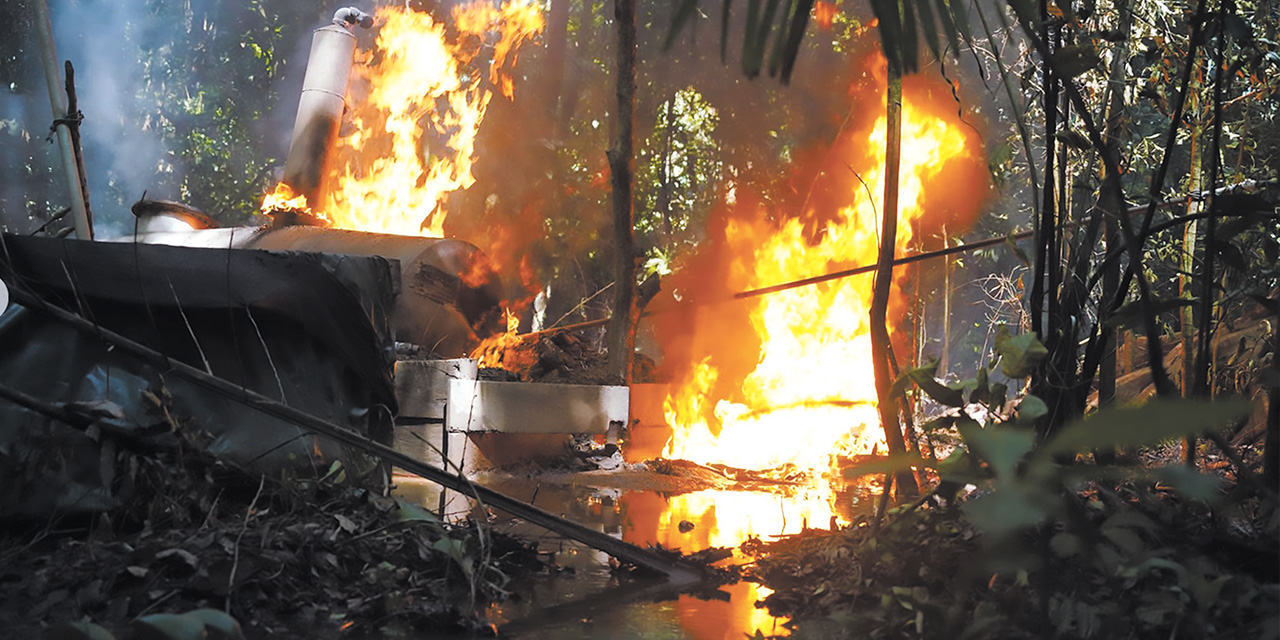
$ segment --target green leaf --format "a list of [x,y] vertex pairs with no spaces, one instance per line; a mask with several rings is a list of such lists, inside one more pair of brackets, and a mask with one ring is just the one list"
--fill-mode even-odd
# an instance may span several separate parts
[[1046,506],[1051,503],[1020,488],[1009,487],[964,502],[961,507],[969,521],[975,526],[998,538],[1039,523],[1050,514]]
[[1100,529],[1126,528],[1143,530],[1155,534],[1160,530],[1160,526],[1148,517],[1133,509],[1122,509],[1110,516],[1100,525]]
[[890,66],[896,66],[901,70],[903,65],[902,56],[901,32],[903,29],[897,3],[891,0],[870,0],[873,12],[878,22],[877,30],[880,36],[883,52]]
[[980,427],[975,423],[959,425],[959,429],[969,450],[988,462],[997,478],[1012,478],[1017,464],[1031,449],[1034,443],[1034,433],[1029,430],[995,426],[984,428]]
[[462,571],[469,579],[472,575],[473,569],[471,559],[466,555],[465,546],[462,541],[454,538],[444,536],[437,540],[431,547],[440,552],[454,561]]
[[1065,46],[1051,54],[1051,64],[1055,71],[1065,78],[1073,78],[1100,66],[1101,58],[1096,48],[1089,44]]
[[1145,546],[1142,540],[1132,529],[1124,528],[1104,528],[1101,534],[1119,549],[1130,556],[1135,555],[1142,551]]
[[341,460],[334,460],[324,476],[320,478],[320,482],[332,481],[335,484],[341,484],[345,481],[346,477],[344,466]]
[[1155,469],[1153,473],[1159,481],[1169,484],[1180,493],[1191,499],[1211,504],[1217,503],[1221,499],[1220,480],[1217,476],[1201,473],[1194,469],[1181,464],[1172,464]]
[[1225,425],[1249,413],[1250,407],[1248,403],[1238,399],[1210,402],[1182,399],[1155,399],[1138,408],[1108,408],[1067,426],[1060,433],[1041,448],[1040,453],[1046,456],[1064,455],[1104,448],[1151,445]]
[[407,501],[400,497],[396,497],[395,499],[398,506],[397,517],[400,522],[422,522],[427,524],[433,530],[443,532],[443,527],[440,518],[435,514],[425,509],[421,506]]
[[972,472],[973,466],[972,461],[967,451],[963,447],[958,447],[944,459],[940,461],[937,467],[938,473],[944,477],[962,476]]
[[1013,378],[1024,377],[1031,374],[1048,354],[1047,350],[1032,333],[1023,334],[1015,337],[1011,335],[1006,325],[1000,325],[995,340],[995,351],[1000,357],[1001,371],[1007,376]]
[[946,34],[952,55],[958,56],[960,52],[960,37],[955,18],[952,13],[952,7],[948,5],[948,0],[935,0],[937,5],[936,10],[937,17],[941,23]]
[[[1143,327],[1145,318],[1140,299],[1125,304],[1103,322],[1104,326],[1114,329],[1124,329],[1139,330]],[[1196,304],[1196,298],[1170,298],[1168,299],[1151,299],[1153,312],[1157,315],[1184,307]]]
[[1082,546],[1078,537],[1072,534],[1062,532],[1053,536],[1050,541],[1050,546],[1054,553],[1060,558],[1069,558],[1077,554],[1081,550]]
[[991,392],[989,382],[989,375],[986,367],[979,367],[976,378],[974,388],[969,397],[969,403],[987,402],[991,397]]
[[1003,383],[996,383],[992,385],[991,399],[989,406],[993,409],[998,409],[1004,406],[1007,400],[1007,385]]
[[919,24],[923,33],[926,45],[932,54],[937,59],[941,59],[941,49],[939,41],[939,35],[936,24],[932,6],[929,0],[923,0],[918,3],[919,11]]
[[949,415],[944,415],[927,421],[919,426],[921,430],[925,434],[947,429],[955,425],[957,417]]
[[205,640],[206,636],[205,624],[201,620],[183,615],[167,614],[156,614],[139,618],[135,623],[135,636],[141,640]]
[[804,34],[815,0],[789,0],[788,7],[784,12],[784,19],[783,26],[778,30],[774,52],[770,67],[770,75],[781,74],[781,81],[785,84],[789,82]]
[[914,382],[929,396],[936,401],[944,405],[954,407],[964,407],[964,394],[962,390],[952,389],[942,384],[934,377],[939,363],[935,360],[923,366],[910,369],[903,373],[899,381],[895,381],[894,388],[900,389],[899,383],[905,379],[909,379]]
[[1037,396],[1028,394],[1021,401],[1018,406],[1017,413],[1017,421],[1019,425],[1029,426],[1034,424],[1036,420],[1047,415],[1049,412],[1047,405]]
[[901,63],[901,69],[904,74],[914,73],[918,68],[918,48],[917,25],[918,21],[916,17],[914,8],[915,4],[912,0],[900,0],[896,3],[900,14],[900,27],[899,36],[901,40],[901,45],[898,49],[898,53]]
[[42,635],[43,640],[115,640],[114,636],[103,627],[89,622],[60,622],[46,629]]
[[842,474],[846,479],[860,477],[866,475],[874,475],[907,470],[913,467],[934,468],[933,462],[912,453],[902,453],[856,463],[842,469]]
[[1194,600],[1201,610],[1208,611],[1217,603],[1222,589],[1234,576],[1230,575],[1220,575],[1210,580],[1198,573],[1189,573],[1188,580],[1188,586]]

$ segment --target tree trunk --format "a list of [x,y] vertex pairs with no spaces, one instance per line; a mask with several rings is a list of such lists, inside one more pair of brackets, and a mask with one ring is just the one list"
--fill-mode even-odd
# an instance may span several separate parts
[[613,147],[607,153],[611,175],[614,222],[614,250],[615,299],[609,339],[609,372],[618,384],[629,384],[631,380],[631,365],[635,339],[636,307],[635,303],[636,271],[633,229],[633,143],[632,139],[636,84],[636,57],[637,49],[635,15],[636,0],[615,0],[615,21],[617,29],[616,89],[617,103],[616,136]]
[[[1272,385],[1268,393],[1268,410],[1263,455],[1263,479],[1268,486],[1274,489],[1280,486],[1280,386]],[[1280,354],[1280,314],[1276,314],[1273,322],[1272,369],[1280,375],[1280,358],[1275,354]]]
[[663,135],[663,147],[660,165],[661,172],[658,190],[658,197],[657,208],[663,219],[665,232],[669,237],[673,231],[670,208],[674,187],[672,179],[671,153],[675,128],[674,123],[674,104],[677,96],[673,93],[665,103],[665,123]]
[[[1111,66],[1108,86],[1105,127],[1106,152],[1112,159],[1103,166],[1118,166],[1120,153],[1120,132],[1124,111],[1125,70],[1128,60],[1128,50],[1125,43],[1120,43],[1115,50]],[[1124,246],[1119,226],[1119,217],[1128,215],[1120,175],[1112,175],[1104,168],[1103,191],[1101,195],[1101,203],[1107,215],[1104,221],[1104,235],[1107,251]],[[1098,376],[1099,408],[1115,403],[1117,375],[1116,350],[1116,330],[1104,326],[1102,330],[1103,350]],[[1102,279],[1102,300],[1111,300],[1117,296],[1120,283],[1119,263],[1115,262],[1105,267]],[[1116,0],[1114,4],[1119,18],[1118,31],[1126,33],[1131,29],[1132,13],[1126,0]],[[1116,450],[1112,447],[1095,450],[1095,457],[1100,463],[1108,464],[1114,461]]]
[[[1179,295],[1189,302],[1180,311],[1180,334],[1182,350],[1181,389],[1184,397],[1193,397],[1195,312],[1190,302],[1194,297],[1192,276],[1198,226],[1198,220],[1191,220],[1184,226],[1179,277]],[[1201,189],[1202,155],[1200,141],[1202,134],[1201,128],[1198,124],[1192,127],[1190,142],[1190,166],[1188,190],[1192,193]],[[1196,436],[1188,435],[1183,438],[1182,462],[1190,467],[1195,464]],[[1195,213],[1199,206],[1194,197],[1188,197],[1187,215]]]
[[594,9],[595,3],[590,0],[581,0],[578,13],[578,22],[575,45],[574,62],[562,83],[561,98],[559,102],[556,123],[556,138],[562,140],[568,136],[573,119],[576,114],[582,88],[587,80],[586,76],[594,71],[594,67],[583,62],[591,60],[595,26],[594,21]]
[[[1056,255],[1056,229],[1054,212],[1056,195],[1055,174],[1056,137],[1059,91],[1057,79],[1047,64],[1042,67],[1045,155],[1044,185],[1039,206],[1039,214],[1036,220],[1035,259],[1032,290],[1030,294],[1032,331],[1052,350],[1053,313],[1046,314],[1045,300],[1056,296],[1056,283],[1052,277],[1055,270],[1054,259]],[[1042,19],[1040,35],[1048,48],[1052,42],[1056,49],[1057,27],[1049,27],[1046,0],[1040,0],[1040,12]],[[1043,325],[1047,315],[1049,326]]]
[[545,42],[544,81],[538,88],[540,101],[543,107],[539,116],[546,119],[546,133],[541,134],[550,137],[558,137],[557,116],[564,86],[570,10],[570,0],[552,0],[548,15]]
[[[940,379],[944,379],[949,369],[950,359],[949,355],[951,326],[950,320],[951,308],[951,269],[952,261],[950,256],[945,256],[943,260],[943,290],[942,300],[943,306],[942,331],[940,343],[939,365],[937,371],[937,375]],[[943,242],[943,249],[948,248],[949,240],[945,224],[942,228]]]
[[[1226,84],[1231,79],[1223,70],[1225,51],[1224,33],[1218,31],[1215,58],[1213,65],[1213,125],[1208,158],[1208,214],[1205,220],[1204,240],[1201,246],[1201,271],[1197,278],[1200,285],[1200,315],[1198,319],[1195,364],[1194,390],[1197,396],[1207,398],[1211,396],[1212,376],[1212,336],[1214,329],[1215,291],[1215,255],[1217,250],[1216,223],[1218,212],[1216,193],[1220,166],[1223,100]],[[1225,19],[1226,8],[1220,8],[1220,25]]]
[[[902,99],[901,70],[891,58],[888,69],[888,87],[886,99],[887,140],[884,197],[880,242],[870,318],[873,364],[878,400],[878,409],[890,454],[901,454],[907,451],[898,418],[898,404],[891,396],[892,378],[889,359],[890,341],[886,321],[887,309],[892,282],[898,210],[898,189],[901,146],[901,103]],[[918,494],[918,486],[910,469],[897,472],[895,479],[900,496],[912,496]]]
[[[1062,320],[1072,314],[1058,297],[1067,293],[1060,290],[1060,252],[1058,247],[1057,208],[1058,188],[1056,163],[1058,151],[1056,141],[1061,95],[1060,81],[1047,64],[1042,67],[1043,112],[1044,116],[1044,183],[1035,224],[1035,250],[1032,288],[1030,294],[1031,329],[1051,354],[1032,376],[1031,392],[1043,400],[1049,408],[1049,414],[1039,428],[1039,438],[1044,439],[1064,421],[1065,391],[1070,386],[1061,378],[1068,370],[1064,364],[1069,359],[1071,369],[1074,373],[1074,354],[1064,353],[1065,348],[1074,347],[1074,340],[1061,334],[1067,325]],[[1046,50],[1058,51],[1061,41],[1060,27],[1049,25],[1046,0],[1040,0],[1039,9],[1042,20],[1038,34]]]

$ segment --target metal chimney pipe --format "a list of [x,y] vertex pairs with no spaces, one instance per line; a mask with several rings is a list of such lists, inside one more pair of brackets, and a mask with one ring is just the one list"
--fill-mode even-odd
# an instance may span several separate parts
[[332,23],[315,31],[282,181],[296,193],[306,196],[308,206],[318,209],[326,192],[328,172],[345,105],[345,97],[357,39],[350,29],[358,24],[366,28],[372,25],[372,17],[356,8],[349,7],[337,10]]

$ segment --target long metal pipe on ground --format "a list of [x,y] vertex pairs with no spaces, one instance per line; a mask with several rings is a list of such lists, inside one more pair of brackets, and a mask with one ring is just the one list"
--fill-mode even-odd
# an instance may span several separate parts
[[67,109],[52,30],[50,16],[46,0],[32,0],[36,13],[34,26],[39,43],[41,58],[50,99],[52,115],[55,123],[57,140],[66,180],[76,237],[85,240],[93,240],[80,178],[81,173],[77,164],[68,124],[59,121],[67,117]]
[[403,453],[300,410],[283,404],[174,359],[52,304],[21,288],[20,283],[11,283],[14,300],[28,309],[45,314],[78,330],[114,345],[162,370],[180,377],[254,410],[292,423],[311,432],[356,448],[413,474],[468,496],[473,496],[488,506],[501,510],[630,563],[666,575],[672,582],[692,584],[699,579],[697,566],[626,542],[474,483],[464,477],[428,465]]

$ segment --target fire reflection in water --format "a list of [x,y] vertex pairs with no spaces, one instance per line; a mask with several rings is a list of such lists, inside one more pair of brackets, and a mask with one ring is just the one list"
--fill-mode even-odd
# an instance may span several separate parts
[[[806,528],[827,528],[833,518],[843,520],[834,510],[830,491],[818,488],[803,488],[793,494],[787,495],[763,492],[707,490],[666,497],[654,493],[634,492],[623,494],[619,506],[626,519],[623,525],[623,539],[639,545],[659,544],[689,552],[715,547],[738,547],[744,540],[796,534]],[[675,608],[680,626],[693,637],[702,640],[743,637],[758,630],[767,635],[784,635],[783,619],[774,618],[755,604],[771,592],[749,581],[722,588],[731,596],[728,601],[700,600],[691,596],[681,596]]]

